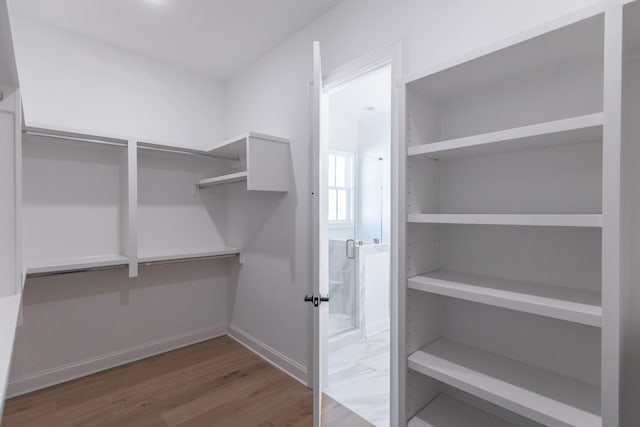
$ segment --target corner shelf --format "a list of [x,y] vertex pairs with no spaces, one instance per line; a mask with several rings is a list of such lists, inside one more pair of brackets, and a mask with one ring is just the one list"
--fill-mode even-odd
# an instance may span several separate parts
[[513,425],[479,409],[464,403],[446,394],[440,394],[408,422],[408,427],[514,427]]
[[484,155],[515,150],[521,150],[602,140],[603,125],[604,119],[602,112],[570,118],[546,122],[488,133],[413,146],[408,148],[408,156],[424,156],[434,159],[447,159],[465,156]]
[[129,262],[129,258],[122,255],[108,255],[104,256],[94,256],[75,258],[54,259],[43,261],[34,261],[27,264],[27,274],[30,276],[55,273],[65,273],[76,272],[91,269],[96,269],[123,266],[128,266]]
[[287,139],[253,132],[249,132],[238,137],[224,141],[208,152],[209,154],[237,158],[233,163],[229,164],[229,173],[198,181],[197,187],[201,189],[212,186],[236,182],[246,181],[247,191],[264,191],[285,192],[289,190],[291,176],[290,167],[289,140]]
[[211,186],[216,185],[237,182],[246,181],[248,176],[248,171],[242,171],[244,172],[239,172],[206,179],[199,181],[198,188],[201,189]]
[[427,214],[408,214],[408,223],[452,224],[500,225],[543,226],[572,227],[602,227],[603,222],[601,214],[448,214],[431,213]]
[[510,309],[597,327],[601,327],[602,317],[601,296],[599,292],[537,284],[471,275],[441,270],[430,273],[412,277],[408,279],[408,288],[420,291]]
[[596,386],[524,363],[440,338],[409,356],[408,361],[409,368],[497,405],[546,425],[553,426],[578,425],[582,427],[602,427],[602,421],[600,415],[600,389]]

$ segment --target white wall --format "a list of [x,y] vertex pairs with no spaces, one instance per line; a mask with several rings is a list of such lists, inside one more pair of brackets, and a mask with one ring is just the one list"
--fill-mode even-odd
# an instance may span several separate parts
[[193,148],[209,147],[224,136],[224,84],[210,77],[101,43],[20,17],[12,17],[16,56],[23,95],[26,124],[42,124],[118,136],[133,137]]
[[[179,345],[184,345],[226,332],[228,321],[228,261],[208,261],[141,268],[139,278],[130,280],[124,270],[74,274],[28,280],[25,286],[23,324],[18,328],[9,393],[14,394],[120,363]],[[224,85],[215,79],[17,17],[12,22],[27,125],[36,123],[112,135],[130,136],[192,147],[207,147],[224,136]],[[62,202],[53,196],[52,204]]]
[[218,260],[140,267],[140,277],[128,280],[127,269],[83,273],[28,279],[23,294],[23,322],[17,331],[8,395],[18,394],[50,384],[60,382],[178,346],[189,344],[226,333],[227,325],[227,263],[238,261]]
[[[256,242],[247,241],[247,261],[239,275],[238,286],[244,292],[236,296],[231,319],[233,324],[303,365],[312,366],[310,353],[311,307],[302,302],[302,297],[311,291],[311,172],[310,119],[309,114],[310,96],[309,83],[312,78],[312,40],[321,41],[325,71],[333,68],[388,43],[398,41],[405,35],[408,72],[414,72],[457,56],[597,2],[597,0],[541,0],[537,1],[489,0],[480,2],[472,0],[437,1],[433,0],[346,0],[231,80],[227,89],[227,107],[228,131],[232,134],[245,129],[253,129],[291,137],[294,184],[292,191],[285,196],[277,210],[277,220],[272,213],[247,215],[243,217],[228,215],[236,230],[242,229],[244,222],[265,216],[270,218],[259,233],[263,247],[258,249]],[[235,203],[248,204],[251,196],[238,193],[229,199],[231,205]],[[257,256],[271,258],[273,265],[254,261]],[[261,277],[270,277],[270,285],[267,290]],[[278,247],[275,252],[265,246],[269,241]],[[637,390],[640,384],[632,384]]]

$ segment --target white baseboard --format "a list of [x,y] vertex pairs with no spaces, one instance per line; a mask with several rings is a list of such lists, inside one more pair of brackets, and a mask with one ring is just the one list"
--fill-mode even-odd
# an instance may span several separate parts
[[311,387],[307,368],[267,345],[261,341],[231,324],[228,331],[229,336],[273,365],[306,386]]
[[227,331],[227,324],[223,324],[188,332],[142,344],[59,367],[49,369],[11,380],[8,386],[7,397],[13,397],[58,384],[128,363],[211,339],[225,335]]

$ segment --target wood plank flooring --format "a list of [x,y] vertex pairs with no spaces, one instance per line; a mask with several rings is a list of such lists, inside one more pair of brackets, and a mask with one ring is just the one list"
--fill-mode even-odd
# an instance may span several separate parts
[[[265,361],[230,338],[224,336],[85,377],[6,401],[2,427],[136,426],[150,426],[239,427],[312,426],[312,391]],[[323,410],[326,427],[371,427],[368,422],[326,396]]]

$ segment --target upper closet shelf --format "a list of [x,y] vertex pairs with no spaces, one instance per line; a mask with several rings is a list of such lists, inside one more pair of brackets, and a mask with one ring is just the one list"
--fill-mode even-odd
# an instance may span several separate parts
[[408,214],[408,223],[454,224],[498,225],[541,226],[578,227],[593,227],[597,228],[602,227],[602,214]]
[[600,391],[598,387],[569,377],[547,371],[538,367],[453,342],[440,338],[412,354],[408,360],[409,368],[504,408],[548,426],[564,426],[603,427],[600,415]]
[[252,132],[236,137],[219,144],[209,152],[210,154],[233,157],[238,159],[227,165],[228,173],[201,180],[197,185],[200,189],[215,185],[243,181],[247,182],[247,191],[265,191],[288,192],[291,178],[290,167],[289,139]]
[[494,416],[472,406],[466,404],[445,394],[440,394],[414,417],[408,422],[408,427],[461,427],[465,426],[482,427],[514,427],[514,426]]
[[441,270],[426,274],[412,277],[408,279],[408,285],[410,289],[426,292],[539,315],[597,327],[601,326],[602,315],[601,296],[599,292],[576,289],[532,283],[477,276]]
[[502,152],[531,149],[585,142],[602,141],[603,113],[596,113],[582,116],[536,124],[488,133],[453,139],[409,147],[408,156],[424,156],[434,159],[443,159],[493,154]]
[[96,269],[121,266],[127,266],[129,263],[129,258],[122,255],[108,255],[106,256],[91,256],[74,258],[54,259],[43,261],[33,261],[27,268],[27,275],[36,275],[54,273],[62,273],[75,272],[92,269]]

